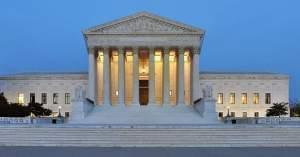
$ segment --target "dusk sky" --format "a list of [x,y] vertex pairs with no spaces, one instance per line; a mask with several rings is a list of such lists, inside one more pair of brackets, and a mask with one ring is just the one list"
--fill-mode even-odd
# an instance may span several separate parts
[[216,71],[271,72],[287,74],[290,76],[290,99],[300,98],[300,6],[300,0],[181,0],[118,0],[53,0],[49,1],[35,0],[2,0],[0,6],[0,75],[24,72],[46,72],[87,71],[88,61],[86,48],[81,30],[141,11],[146,11],[204,29],[206,33],[200,61],[200,69],[206,71]]

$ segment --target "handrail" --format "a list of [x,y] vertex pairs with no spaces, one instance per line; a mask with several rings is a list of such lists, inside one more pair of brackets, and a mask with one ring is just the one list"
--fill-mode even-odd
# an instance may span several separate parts
[[196,99],[194,102],[194,104],[196,104],[202,100],[202,98],[198,98],[200,99]]
[[85,99],[89,102],[89,103],[94,104],[94,101],[88,98]]

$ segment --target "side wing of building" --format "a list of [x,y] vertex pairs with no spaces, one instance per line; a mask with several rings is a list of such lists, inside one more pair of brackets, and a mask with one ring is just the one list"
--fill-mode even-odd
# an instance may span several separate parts
[[18,103],[26,105],[30,102],[33,101],[44,104],[44,107],[51,109],[55,116],[58,112],[58,107],[60,106],[62,107],[61,111],[64,115],[68,116],[71,109],[71,105],[75,90],[76,87],[81,86],[85,89],[87,88],[87,73],[27,73],[19,74],[3,76],[0,77],[0,92],[3,92],[8,101],[14,103]]
[[289,102],[289,78],[287,75],[267,73],[222,73],[208,72],[200,73],[200,86],[203,90],[207,85],[213,87],[213,95],[217,101],[216,108],[219,117],[224,117],[228,115],[228,114],[233,117],[266,117],[266,110],[271,107],[273,103]]

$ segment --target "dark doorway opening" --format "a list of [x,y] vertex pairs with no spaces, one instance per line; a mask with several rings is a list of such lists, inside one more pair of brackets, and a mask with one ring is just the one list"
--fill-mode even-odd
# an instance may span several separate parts
[[148,103],[149,97],[149,93],[148,80],[139,80],[139,97],[140,105],[147,105]]

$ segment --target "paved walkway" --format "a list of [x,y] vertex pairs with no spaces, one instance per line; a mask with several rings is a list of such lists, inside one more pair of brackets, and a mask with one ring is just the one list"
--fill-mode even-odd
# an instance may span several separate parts
[[0,156],[3,157],[62,157],[97,157],[101,156],[106,157],[164,157],[168,156],[171,157],[180,157],[184,156],[189,157],[199,157],[203,156],[208,157],[261,157],[261,156],[268,157],[298,156],[299,156],[300,152],[300,148],[95,148],[61,147],[0,147]]

